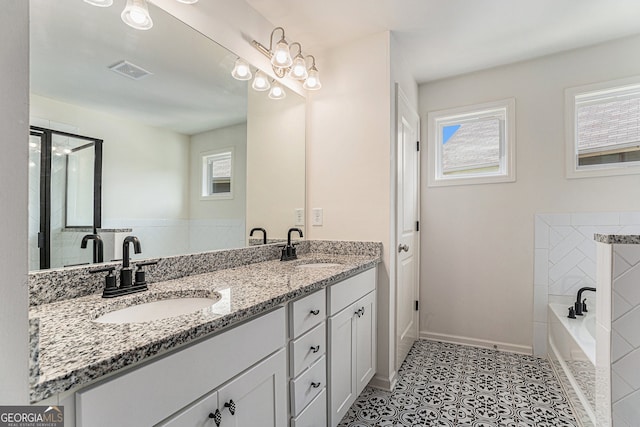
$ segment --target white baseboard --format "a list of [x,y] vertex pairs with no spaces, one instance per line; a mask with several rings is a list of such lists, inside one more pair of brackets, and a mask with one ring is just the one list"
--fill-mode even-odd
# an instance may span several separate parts
[[368,385],[374,388],[386,391],[391,391],[395,387],[397,380],[397,371],[394,371],[389,378],[387,378],[377,375],[372,378]]
[[531,355],[533,354],[533,350],[531,346],[525,346],[501,342],[497,342],[472,338],[453,335],[443,334],[425,331],[420,331],[420,338],[435,341],[466,345],[470,346],[495,349],[508,352]]

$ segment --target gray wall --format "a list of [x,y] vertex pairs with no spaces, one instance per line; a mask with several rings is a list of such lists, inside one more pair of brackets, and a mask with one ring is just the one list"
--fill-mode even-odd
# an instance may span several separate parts
[[1,153],[0,162],[0,264],[0,404],[28,404],[28,328],[27,313],[28,302],[26,282],[27,278],[27,243],[28,131],[28,83],[29,35],[28,0],[7,0],[2,3],[3,10],[0,16],[0,38],[2,45],[0,52],[0,91],[3,100],[0,104]]

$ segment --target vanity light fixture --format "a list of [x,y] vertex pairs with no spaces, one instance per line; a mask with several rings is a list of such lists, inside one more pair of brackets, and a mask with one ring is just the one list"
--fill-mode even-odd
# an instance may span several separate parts
[[136,29],[145,30],[152,28],[153,22],[149,14],[146,2],[145,0],[127,0],[126,5],[121,15],[122,20],[128,25]]
[[[271,32],[269,49],[254,39],[251,44],[260,52],[271,60],[272,67],[275,74],[278,78],[282,78],[288,75],[291,78],[304,81],[303,88],[310,90],[316,90],[321,88],[318,70],[315,63],[315,58],[311,55],[304,56],[302,52],[302,47],[300,43],[294,42],[289,45],[285,38],[285,30],[281,27],[277,27]],[[274,36],[277,31],[281,31],[282,35],[279,41],[274,45]],[[291,50],[294,46],[298,46],[298,51],[294,58],[291,57]],[[306,58],[312,58],[312,64],[310,68],[307,68]]]
[[252,88],[257,91],[264,91],[269,90],[270,86],[269,80],[265,73],[261,70],[257,70],[252,84]]
[[286,93],[280,83],[276,81],[274,81],[269,92],[268,97],[275,100],[283,99],[286,97]]
[[83,0],[87,3],[95,6],[102,7],[108,7],[112,5],[113,4],[113,0]]
[[244,80],[250,80],[252,77],[252,73],[249,65],[243,58],[238,58],[235,62],[234,68],[232,72],[232,75],[235,79],[243,81]]

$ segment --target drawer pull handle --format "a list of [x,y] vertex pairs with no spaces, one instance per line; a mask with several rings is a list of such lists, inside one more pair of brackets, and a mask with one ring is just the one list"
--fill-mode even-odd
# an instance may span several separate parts
[[236,407],[235,403],[231,398],[230,401],[224,404],[224,407],[229,409],[229,412],[232,414],[230,415],[235,415]]
[[317,310],[312,310],[311,309],[310,314],[314,315],[318,315],[320,312],[320,310],[316,309]]
[[209,413],[209,418],[213,419],[217,427],[219,427],[221,422],[222,417],[220,412],[217,408],[216,411],[213,413]]
[[317,388],[320,387],[321,383],[319,382],[312,382],[311,385],[313,388]]
[[320,349],[320,345],[318,345],[314,347],[314,346],[311,347],[311,351],[314,353],[317,353]]

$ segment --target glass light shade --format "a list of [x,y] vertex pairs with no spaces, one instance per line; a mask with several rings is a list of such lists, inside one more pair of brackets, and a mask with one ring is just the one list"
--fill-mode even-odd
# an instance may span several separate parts
[[304,88],[308,90],[317,90],[321,88],[321,83],[319,78],[319,74],[318,70],[314,67],[309,71],[308,76],[303,85]]
[[282,99],[286,97],[286,93],[283,88],[278,82],[274,82],[268,95],[270,99],[279,100],[277,99]]
[[261,70],[257,70],[259,71],[256,71],[254,79],[252,84],[252,88],[257,91],[265,91],[269,89],[271,85],[270,85],[268,77]]
[[113,0],[83,0],[87,3],[95,6],[102,7],[108,7],[112,5],[113,4]]
[[289,46],[285,40],[281,39],[276,45],[272,55],[271,61],[274,66],[280,68],[286,68],[292,65],[293,61],[290,53]]
[[186,4],[193,4],[197,2],[199,0],[177,0],[178,2]]
[[232,72],[232,77],[238,80],[250,80],[252,77],[252,75],[250,67],[246,61],[240,58],[238,58],[235,62],[234,68]]
[[153,23],[148,11],[147,5],[145,0],[127,0],[126,5],[121,15],[122,20],[128,25],[136,29],[145,30],[152,28]]
[[294,59],[289,73],[289,77],[299,80],[305,80],[308,75],[305,59],[301,55],[297,55]]

